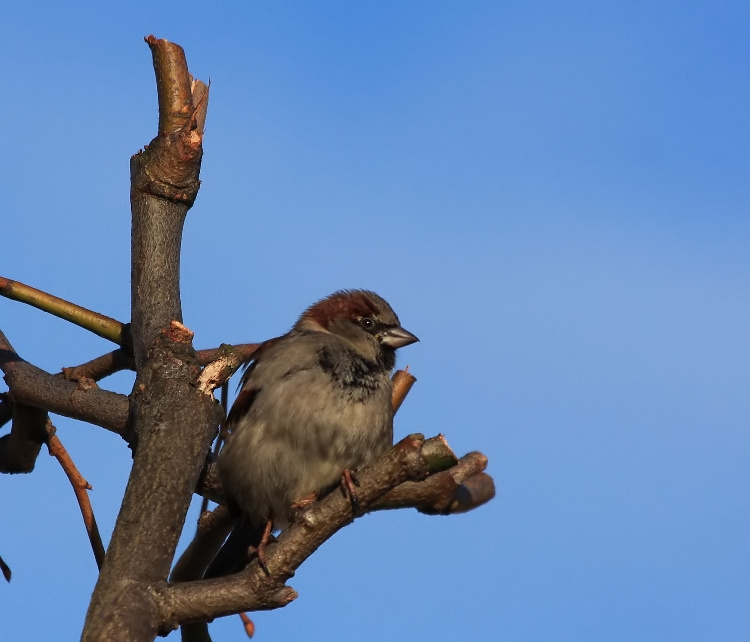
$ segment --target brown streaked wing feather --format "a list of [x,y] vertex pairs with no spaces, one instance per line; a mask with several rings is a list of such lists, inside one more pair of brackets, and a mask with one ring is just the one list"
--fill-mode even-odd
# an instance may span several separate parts
[[231,408],[227,418],[227,427],[230,433],[233,425],[248,413],[260,390],[257,387],[252,389],[243,389],[238,395]]

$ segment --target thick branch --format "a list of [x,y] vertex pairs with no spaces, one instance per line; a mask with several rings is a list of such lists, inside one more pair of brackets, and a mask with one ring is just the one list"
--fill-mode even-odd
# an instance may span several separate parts
[[179,254],[184,219],[198,192],[207,89],[204,84],[190,77],[181,47],[151,36],[146,39],[152,51],[159,99],[159,134],[144,151],[131,158],[132,255],[132,335],[137,375],[131,399],[131,423],[137,439],[133,467],[105,561],[88,612],[82,640],[136,642],[153,639],[162,621],[154,595],[148,588],[166,580],[193,491],[222,414],[221,407],[195,385],[201,371],[192,344],[192,333],[183,326],[179,289]]
[[8,342],[4,334],[0,331],[0,368],[5,374],[5,379],[15,402],[32,406],[98,425],[127,438],[128,399],[124,395],[102,390],[96,387],[85,387],[50,374],[25,361],[17,355]]
[[174,331],[165,334],[146,358],[146,366],[137,378],[131,403],[131,412],[137,440],[134,462],[122,506],[88,613],[83,640],[135,641],[152,639],[158,630],[159,616],[147,587],[166,578],[201,467],[222,415],[221,407],[208,395],[199,392],[195,383],[199,370],[189,339],[191,335],[175,323]]
[[[283,591],[284,582],[326,539],[353,519],[350,504],[335,490],[303,514],[300,521],[282,533],[277,544],[269,546],[266,554],[271,576],[267,577],[254,562],[242,573],[227,578],[177,584],[157,591],[165,599],[164,607],[168,616],[164,631],[180,622],[211,619],[218,616],[243,611],[282,607],[295,596],[290,589]],[[360,481],[358,496],[363,513],[378,510],[413,507],[427,514],[447,514],[471,510],[494,497],[494,485],[490,476],[484,473],[487,463],[486,457],[480,453],[470,453],[458,461],[441,435],[423,442],[422,436],[413,435],[400,442],[389,453],[357,473]],[[201,574],[207,560],[218,547],[229,526],[226,509],[218,507],[216,518],[203,518],[199,533],[180,565],[180,572],[173,574],[172,581],[193,579]],[[204,639],[210,639],[204,627],[191,623],[189,632],[199,631]]]
[[[165,618],[163,633],[185,621],[213,618],[243,611],[277,608],[286,604],[297,596],[294,590],[283,585],[294,572],[321,544],[354,519],[351,503],[338,492],[332,492],[306,512],[300,522],[289,527],[280,536],[278,542],[269,546],[266,555],[270,575],[266,576],[257,563],[252,563],[241,573],[220,579],[181,583],[158,588],[164,600],[163,611]],[[364,467],[357,474],[360,484],[358,491],[359,504],[364,512],[377,499],[390,489],[405,481],[422,479],[428,473],[428,464],[421,452],[424,439],[421,435],[413,435],[404,439],[374,463]]]
[[149,36],[146,40],[152,52],[159,100],[159,135],[142,151],[131,158],[132,257],[132,330],[134,351],[137,368],[143,363],[146,351],[161,330],[174,321],[182,321],[179,286],[182,227],[188,210],[196,198],[198,190],[207,89],[202,82],[193,80],[188,71],[183,50],[176,44]]

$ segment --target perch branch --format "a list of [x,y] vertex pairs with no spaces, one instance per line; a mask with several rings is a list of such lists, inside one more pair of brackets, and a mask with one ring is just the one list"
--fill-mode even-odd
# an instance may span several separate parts
[[[164,600],[162,611],[165,617],[163,633],[186,621],[207,620],[232,613],[281,607],[297,596],[285,583],[302,563],[325,541],[355,518],[350,504],[339,492],[332,492],[316,503],[278,537],[278,541],[269,545],[266,554],[270,575],[266,576],[255,559],[243,572],[223,578],[158,586],[153,588]],[[421,435],[411,435],[397,444],[387,453],[358,472],[359,485],[358,494],[362,511],[366,512],[390,490],[408,482],[417,483],[429,474],[431,462],[440,466],[446,461],[445,442],[440,437],[425,441]]]
[[[183,640],[211,640],[205,624],[197,622],[228,614],[283,606],[296,596],[291,590],[283,591],[284,583],[307,557],[324,541],[354,518],[350,505],[336,491],[323,498],[302,515],[300,520],[282,533],[277,543],[268,547],[267,558],[271,574],[267,579],[254,561],[243,572],[226,578],[176,584],[172,595],[165,598],[165,608],[169,614],[163,633],[173,626],[187,621],[192,623],[183,628]],[[458,460],[441,435],[425,441],[421,435],[411,435],[398,444],[386,455],[358,472],[360,483],[358,496],[363,493],[367,498],[362,505],[362,513],[379,510],[414,507],[426,514],[445,514],[468,511],[484,503],[494,496],[494,485],[491,478],[483,472],[488,460],[480,453],[471,453]],[[189,573],[178,575],[181,580],[193,579],[200,576],[212,552],[217,551],[231,523],[223,521],[220,534],[201,532],[199,537],[212,538],[202,543],[194,542],[197,551],[205,547],[211,549],[192,559],[196,562]],[[414,447],[418,450],[418,466],[412,461]],[[211,529],[210,521],[203,524]],[[227,516],[219,506],[223,518]]]

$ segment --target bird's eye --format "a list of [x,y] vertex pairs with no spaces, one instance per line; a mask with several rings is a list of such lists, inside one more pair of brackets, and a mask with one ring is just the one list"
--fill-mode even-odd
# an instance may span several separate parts
[[362,328],[368,331],[372,330],[375,326],[375,322],[369,317],[364,317],[359,320],[359,322]]

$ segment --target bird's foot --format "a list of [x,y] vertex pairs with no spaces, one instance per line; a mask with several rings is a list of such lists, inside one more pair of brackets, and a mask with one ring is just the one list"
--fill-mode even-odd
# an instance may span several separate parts
[[270,542],[277,541],[273,534],[273,521],[269,520],[266,525],[261,539],[257,547],[251,546],[248,550],[249,556],[257,555],[259,565],[266,575],[270,575],[266,561],[266,556],[265,554],[267,546]]
[[298,522],[302,518],[302,514],[312,506],[318,500],[318,494],[314,492],[301,499],[291,504],[289,512],[289,516],[290,522]]
[[350,502],[355,513],[360,513],[360,505],[355,488],[360,485],[355,473],[349,469],[345,469],[342,474],[341,485],[342,494],[346,497],[348,496]]

